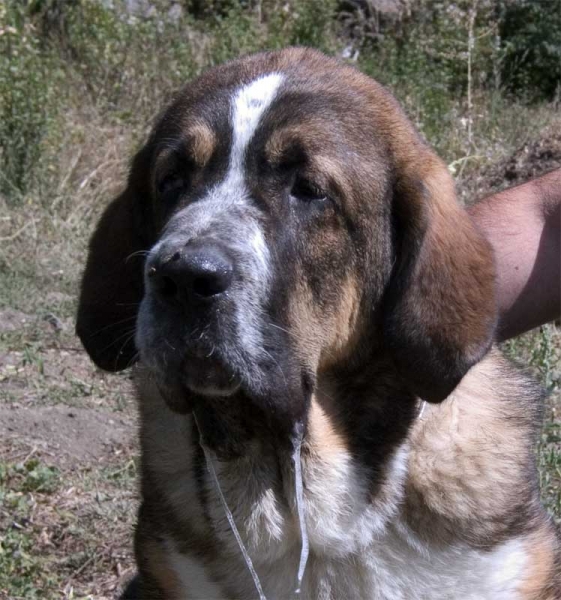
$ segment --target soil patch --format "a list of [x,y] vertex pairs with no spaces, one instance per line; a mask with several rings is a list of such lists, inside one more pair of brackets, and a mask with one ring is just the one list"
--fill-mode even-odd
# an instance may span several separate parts
[[558,168],[561,168],[561,121],[542,131],[535,139],[527,142],[522,145],[508,157],[481,170],[472,176],[468,177],[459,187],[461,192],[475,199],[482,197],[525,182]]
[[489,187],[498,187],[504,184],[515,185],[526,181],[550,171],[561,167],[561,131],[558,126],[544,131],[539,139],[525,144],[515,151],[512,156],[502,163],[500,163],[490,170],[487,176]]
[[136,429],[129,415],[122,416],[115,412],[99,409],[89,409],[58,405],[52,406],[17,407],[0,406],[0,429],[3,433],[3,444],[15,444],[27,446],[49,463],[61,468],[83,467],[85,463],[96,463],[103,462],[124,453],[128,454],[133,445]]

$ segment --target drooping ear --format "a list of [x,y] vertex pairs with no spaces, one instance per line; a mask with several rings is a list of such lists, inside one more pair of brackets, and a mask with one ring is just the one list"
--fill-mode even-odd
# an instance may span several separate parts
[[415,394],[429,402],[440,402],[450,394],[470,368],[483,357],[492,343],[497,317],[494,262],[490,246],[475,227],[467,213],[457,202],[454,183],[445,165],[428,149],[420,159],[404,168],[398,176],[394,192],[393,207],[397,259],[384,303],[384,335],[399,370]]
[[149,192],[148,172],[149,168],[148,150],[143,149],[135,157],[129,177],[127,188],[106,208],[90,241],[87,262],[82,281],[78,309],[76,331],[88,353],[97,366],[108,371],[117,371],[127,368],[136,360],[134,333],[138,308],[143,296],[143,251],[148,250],[150,234],[148,226],[149,199],[145,197]]

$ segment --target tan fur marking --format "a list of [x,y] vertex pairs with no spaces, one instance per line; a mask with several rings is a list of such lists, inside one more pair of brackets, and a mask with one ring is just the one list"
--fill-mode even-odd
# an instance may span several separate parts
[[408,483],[409,488],[408,517],[414,528],[429,533],[435,538],[450,535],[432,525],[440,517],[456,524],[454,533],[483,544],[488,537],[500,534],[502,518],[512,512],[511,499],[527,488],[526,474],[519,466],[528,462],[528,450],[526,408],[521,398],[518,414],[514,402],[503,405],[488,400],[494,396],[493,385],[501,376],[501,364],[504,360],[497,351],[492,351],[485,359],[471,369],[451,396],[438,406],[427,406],[421,419],[416,422],[411,433],[411,448]]
[[[556,542],[549,528],[542,527],[541,529],[529,536],[525,543],[525,547],[528,558],[527,570],[528,574],[519,590],[522,600],[559,600],[559,596],[554,595],[556,592],[552,590],[551,592],[544,595],[544,591],[555,576],[555,563],[554,555],[556,548]],[[561,595],[561,590],[556,591]]]
[[321,355],[319,369],[321,371],[348,358],[359,339],[361,332],[360,326],[358,285],[353,277],[349,276],[341,288],[341,297],[338,309],[332,320],[332,338],[331,342]]
[[326,154],[317,154],[310,158],[310,170],[311,178],[328,191],[333,187],[339,190],[347,202],[351,197],[351,186],[346,175],[344,170],[336,160]]
[[180,580],[175,571],[169,563],[169,557],[168,552],[164,549],[160,543],[149,540],[145,540],[142,549],[148,572],[161,589],[165,598],[172,600],[174,599],[179,600],[183,598],[183,587]]
[[[216,146],[216,137],[213,131],[203,121],[198,121],[187,127],[184,135],[187,142],[187,150],[189,158],[193,160],[200,169],[209,161]],[[168,162],[175,167],[176,156],[172,149],[166,148],[159,153],[156,159],[154,170],[154,174],[160,173],[166,170]]]
[[321,372],[349,356],[360,336],[360,325],[358,284],[353,277],[349,276],[341,288],[340,302],[338,307],[326,319],[324,314],[319,328],[317,319],[321,316],[316,314],[316,305],[309,289],[302,283],[297,286],[290,305],[291,325],[297,334],[294,338],[301,353],[309,359],[313,357],[317,364],[317,369]]
[[348,452],[348,445],[339,425],[337,423],[332,399],[322,391],[317,391],[312,397],[308,424],[309,438],[306,445],[312,453],[327,458],[341,452]]
[[314,307],[313,297],[309,289],[304,283],[304,277],[302,276],[297,278],[297,283],[290,300],[289,308],[291,336],[300,355],[306,357],[315,369],[318,365],[321,350],[325,345],[325,334],[317,326],[317,322]]
[[325,153],[325,148],[332,144],[327,132],[323,123],[311,117],[308,122],[301,124],[297,127],[289,127],[273,132],[266,144],[265,151],[267,158],[271,164],[276,165],[291,159],[287,152],[295,144],[305,149],[310,163],[310,174],[315,175],[318,183],[327,184],[330,180],[334,180],[341,185],[345,185],[346,179],[345,172],[339,161]]
[[188,135],[191,140],[191,147],[190,145],[191,154],[197,166],[201,167],[205,166],[210,159],[216,146],[216,137],[213,131],[205,124],[201,122],[189,128]]
[[266,143],[265,148],[265,153],[270,163],[276,165],[282,162],[285,157],[285,152],[286,148],[292,139],[294,139],[298,134],[298,128],[286,128],[284,129],[274,131]]

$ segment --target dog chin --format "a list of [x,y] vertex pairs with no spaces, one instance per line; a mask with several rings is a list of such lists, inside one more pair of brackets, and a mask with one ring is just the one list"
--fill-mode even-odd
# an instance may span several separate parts
[[226,397],[231,396],[238,391],[241,382],[239,377],[229,369],[220,361],[209,357],[205,358],[189,357],[184,360],[182,371],[182,379],[185,385],[191,392],[201,396],[210,397]]
[[234,395],[240,389],[241,379],[220,361],[212,358],[201,358],[190,356],[183,360],[179,369],[165,370],[158,368],[154,369],[155,378],[160,394],[170,409],[177,413],[184,414],[191,412],[196,397],[207,399],[218,398],[226,398]]
[[237,392],[240,386],[240,378],[226,369],[217,361],[207,359],[189,358],[184,363],[183,368],[182,379],[188,389],[195,394],[212,398],[217,397],[222,398],[231,396]]

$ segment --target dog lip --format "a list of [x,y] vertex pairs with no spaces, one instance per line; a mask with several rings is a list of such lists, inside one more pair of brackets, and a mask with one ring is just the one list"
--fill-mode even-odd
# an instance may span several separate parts
[[190,391],[199,395],[210,397],[225,397],[233,395],[239,388],[241,384],[240,378],[234,373],[221,361],[213,357],[201,356],[198,352],[197,354],[188,356],[184,359],[181,371],[183,383]]

